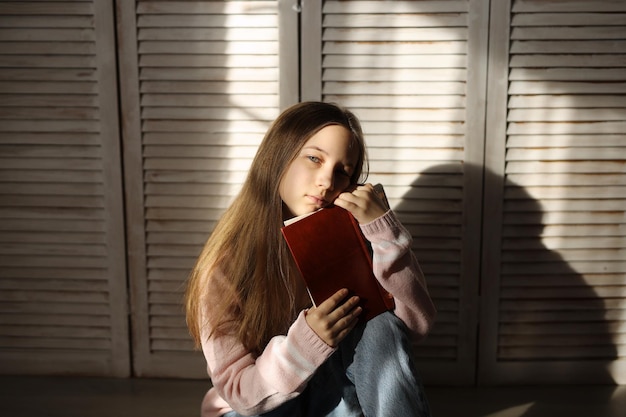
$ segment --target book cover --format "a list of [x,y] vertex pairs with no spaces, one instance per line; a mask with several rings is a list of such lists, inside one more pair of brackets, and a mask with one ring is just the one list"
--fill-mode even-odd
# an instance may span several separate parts
[[363,312],[360,317],[368,320],[385,311],[392,309],[394,305],[393,297],[381,287],[373,272],[371,255],[365,239],[356,220],[348,211],[336,206],[332,206],[295,219],[282,228],[282,232],[298,268],[305,282],[314,305],[318,305],[342,288],[347,288],[353,296],[358,294]]

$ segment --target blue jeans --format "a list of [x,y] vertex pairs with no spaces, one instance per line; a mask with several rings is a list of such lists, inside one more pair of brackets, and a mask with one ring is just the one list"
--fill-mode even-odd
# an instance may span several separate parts
[[[411,346],[404,323],[391,312],[386,312],[363,324],[359,324],[340,344],[338,349],[317,371],[302,394],[271,411],[261,415],[265,417],[383,417],[387,416],[430,417],[429,407],[419,375],[414,366]],[[235,412],[229,412],[223,417],[241,417]]]

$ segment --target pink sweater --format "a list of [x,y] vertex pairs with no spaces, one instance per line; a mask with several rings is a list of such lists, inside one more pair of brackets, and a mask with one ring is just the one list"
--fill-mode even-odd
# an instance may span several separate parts
[[[301,393],[319,366],[327,360],[335,350],[323,342],[308,325],[303,310],[291,326],[287,334],[273,337],[260,356],[256,358],[233,337],[221,337],[207,338],[208,328],[202,335],[202,347],[207,363],[208,373],[212,380],[213,385],[202,402],[202,417],[218,417],[234,409],[241,415],[257,415],[271,410]],[[436,312],[428,293],[423,275],[411,250],[412,235],[400,224],[392,210],[361,228],[366,238],[372,243],[374,272],[383,287],[394,296],[396,306],[394,312],[407,326],[416,341],[427,335],[433,323]],[[224,279],[215,275],[210,281]]]

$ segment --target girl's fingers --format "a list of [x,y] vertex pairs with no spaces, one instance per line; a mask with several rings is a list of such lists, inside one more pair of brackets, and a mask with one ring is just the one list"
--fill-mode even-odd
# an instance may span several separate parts
[[341,193],[337,199],[346,203],[361,207],[367,202],[368,197],[368,193],[372,191],[370,189],[371,185],[369,184],[357,186],[354,190]]
[[337,308],[345,298],[348,294],[348,290],[344,288],[339,290],[330,297],[316,307],[321,312],[325,314],[329,314]]
[[346,288],[338,291],[332,296],[321,304],[314,308],[310,309],[306,317],[307,322],[316,333],[330,346],[336,346],[349,332],[358,323],[358,318],[362,311],[362,307],[358,306],[359,298],[355,296],[345,299],[348,294]]
[[336,322],[347,315],[358,306],[359,296],[353,296],[347,299],[346,298],[349,292],[347,289],[341,289],[318,306],[317,308],[321,314],[327,315],[331,322]]
[[387,209],[376,193],[372,184],[366,184],[355,187],[357,188],[351,192],[345,192],[339,195],[335,201],[334,204],[351,212],[360,224],[365,224],[370,222],[383,215]]

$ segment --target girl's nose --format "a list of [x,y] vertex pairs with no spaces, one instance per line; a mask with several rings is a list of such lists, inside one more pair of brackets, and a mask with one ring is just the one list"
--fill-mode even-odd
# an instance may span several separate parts
[[334,187],[334,177],[332,172],[327,172],[323,170],[321,170],[318,176],[318,186],[319,186],[325,190],[332,190]]

